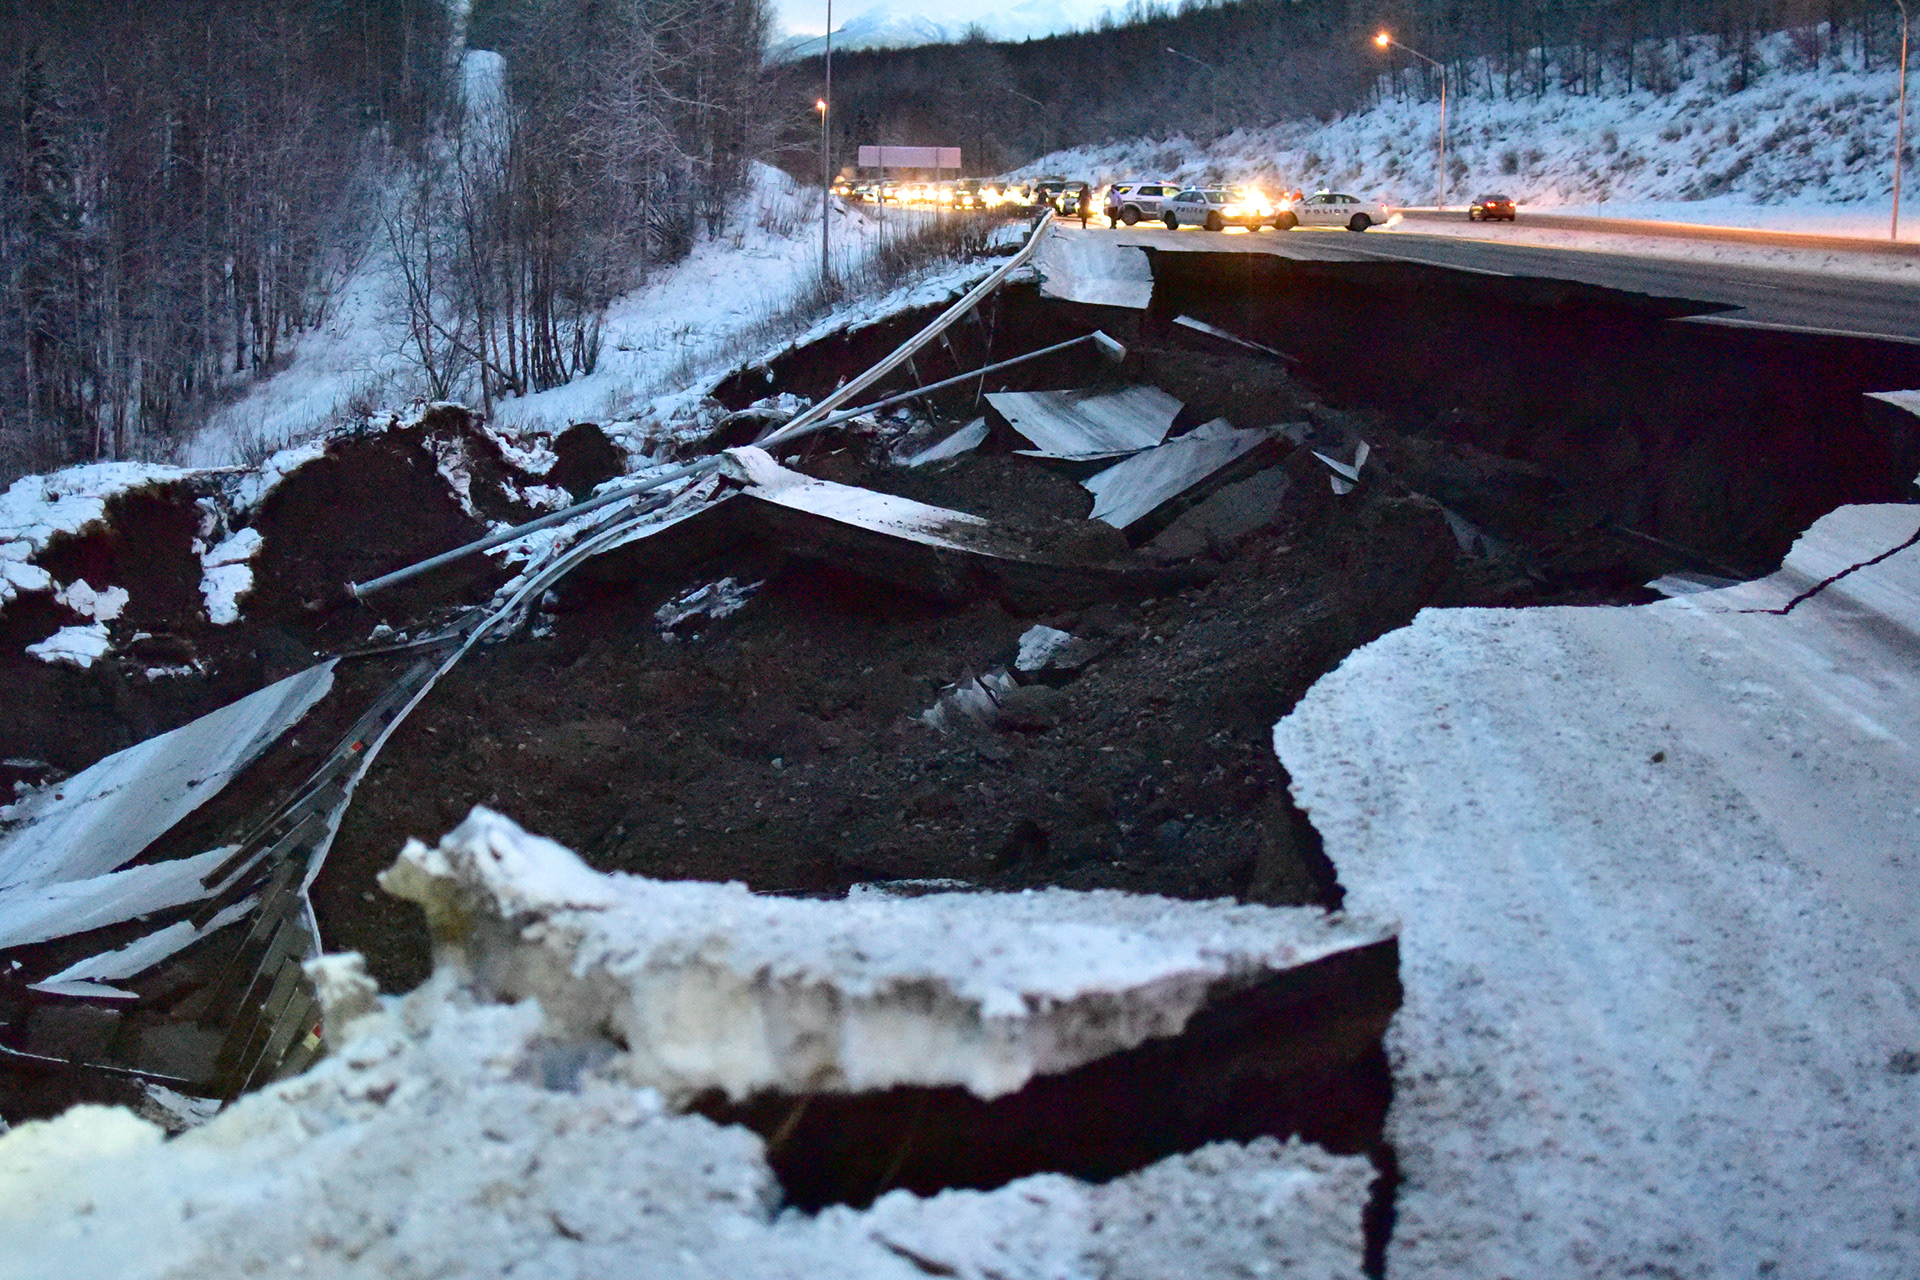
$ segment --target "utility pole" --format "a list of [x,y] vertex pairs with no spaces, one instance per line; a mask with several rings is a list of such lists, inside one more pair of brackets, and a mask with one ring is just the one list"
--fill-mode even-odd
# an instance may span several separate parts
[[826,38],[824,62],[825,80],[824,94],[818,105],[821,114],[822,136],[822,225],[821,232],[822,254],[821,270],[823,282],[830,282],[832,277],[829,240],[831,201],[830,140],[830,106],[832,91],[831,68],[832,43],[831,0],[826,0]]
[[1030,104],[1039,110],[1040,114],[1042,155],[1047,154],[1049,150],[1047,143],[1049,132],[1049,122],[1048,109],[1046,105],[1017,90],[1010,88],[1006,88],[1007,93]]
[[1897,241],[1902,179],[1907,71],[1908,29],[1908,16],[1904,0],[1896,0],[1901,15],[1902,31],[1899,78],[1900,82],[1893,176],[1893,199],[1890,238]]
[[1211,73],[1208,78],[1210,90],[1210,120],[1215,138],[1220,135],[1220,126],[1217,108],[1219,70],[1210,63],[1169,46],[1164,49],[1168,53],[1200,66]]
[[1445,210],[1446,181],[1445,162],[1447,118],[1447,71],[1442,64],[1421,52],[1392,39],[1389,33],[1382,31],[1373,40],[1381,49],[1398,48],[1424,61],[1440,72],[1440,111],[1437,170],[1437,209]]

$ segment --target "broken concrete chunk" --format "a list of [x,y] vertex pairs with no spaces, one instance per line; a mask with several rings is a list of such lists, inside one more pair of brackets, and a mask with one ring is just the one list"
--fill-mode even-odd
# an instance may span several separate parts
[[1342,461],[1317,450],[1313,451],[1313,456],[1323,463],[1333,474],[1329,478],[1334,492],[1339,495],[1346,495],[1359,483],[1361,469],[1369,456],[1370,447],[1364,440],[1357,443],[1352,462]]
[[960,456],[972,451],[985,441],[989,433],[984,418],[980,418],[962,427],[938,442],[902,460],[901,465],[908,467],[918,467]]
[[118,1109],[83,1106],[0,1137],[0,1277],[101,1276],[141,1280],[190,1275],[210,1280],[296,1273],[365,1280],[507,1273],[595,1280],[710,1280],[715,1276],[921,1280],[928,1275],[1025,1280],[1097,1275],[1118,1280],[1247,1274],[1359,1277],[1371,1163],[1293,1142],[1216,1143],[1095,1185],[1055,1173],[1022,1178],[989,1191],[951,1190],[925,1198],[894,1190],[863,1211],[836,1205],[817,1214],[783,1211],[781,1189],[753,1132],[666,1110],[656,1092],[607,1079],[543,1030],[539,1008],[477,1003],[445,973],[355,1024],[353,1038],[309,1073],[274,1085],[168,1142],[161,1127]]
[[1005,671],[994,670],[979,677],[969,677],[943,689],[936,703],[919,717],[921,722],[944,734],[962,726],[991,727],[998,720],[1000,700],[1016,691],[1019,686]]
[[1111,648],[1112,641],[1108,639],[1082,639],[1063,630],[1036,624],[1019,638],[1014,669],[1025,675],[1036,676],[1051,672],[1064,673],[1076,672]]
[[1054,660],[1074,643],[1074,638],[1069,632],[1037,624],[1019,637],[1015,669],[1024,672],[1038,672],[1053,664]]
[[1171,518],[1170,506],[1270,439],[1266,432],[1236,430],[1224,419],[1215,419],[1181,437],[1139,453],[1082,481],[1095,498],[1091,518],[1124,530],[1156,526]]
[[1021,451],[1038,457],[1068,460],[1085,460],[1119,457],[1160,444],[1183,406],[1176,398],[1153,386],[1134,386],[1118,392],[1092,393],[1083,391],[1002,392],[985,397],[992,411],[1033,448]]
[[589,1039],[607,1028],[625,1044],[623,1075],[681,1099],[713,1089],[737,1100],[758,1092],[859,1092],[905,1085],[958,1085],[985,1099],[1011,1093],[1037,1074],[1060,1072],[1150,1039],[1172,1035],[1217,994],[1392,936],[1393,925],[1319,912],[1183,902],[1105,892],[941,895],[898,901],[823,902],[755,897],[742,887],[595,875],[560,845],[525,833],[501,815],[478,809],[434,849],[412,841],[382,884],[425,907],[439,949],[462,958],[480,986],[496,998],[538,998],[559,1035]]
[[332,660],[256,692],[184,726],[104,758],[57,789],[28,798],[17,807],[18,825],[0,840],[0,889],[83,879],[118,869],[182,818],[213,797],[234,776],[294,724],[332,687]]

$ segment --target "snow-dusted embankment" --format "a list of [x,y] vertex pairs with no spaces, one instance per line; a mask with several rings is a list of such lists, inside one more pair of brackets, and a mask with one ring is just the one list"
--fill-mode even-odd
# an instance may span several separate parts
[[[1855,235],[1886,236],[1899,82],[1891,64],[1864,71],[1850,54],[1809,57],[1802,49],[1822,43],[1817,29],[1765,37],[1747,56],[1743,83],[1740,52],[1705,36],[1642,49],[1671,89],[1649,90],[1646,65],[1632,93],[1613,72],[1591,93],[1569,92],[1556,65],[1535,79],[1478,64],[1449,99],[1449,204],[1456,209],[1483,192],[1501,191],[1530,206]],[[1399,206],[1431,206],[1436,200],[1437,99],[1389,94],[1377,106],[1327,122],[1299,120],[1237,131],[1206,144],[1181,137],[1129,140],[1048,155],[1019,171],[1022,175],[1058,172],[1105,182],[1130,177],[1263,184],[1270,193],[1297,188],[1354,190]],[[1902,238],[1920,238],[1920,221],[1912,221]]]
[[[1396,1087],[1387,1129],[1402,1171],[1389,1275],[1909,1277],[1920,1271],[1913,1188],[1920,1183],[1920,919],[1920,551],[1920,506],[1846,507],[1815,524],[1773,579],[1637,608],[1431,611],[1351,656],[1276,727],[1276,747],[1345,887],[1350,910],[1402,913],[1403,1006],[1388,1037]],[[1813,585],[1904,544],[1904,548],[1791,605]]]

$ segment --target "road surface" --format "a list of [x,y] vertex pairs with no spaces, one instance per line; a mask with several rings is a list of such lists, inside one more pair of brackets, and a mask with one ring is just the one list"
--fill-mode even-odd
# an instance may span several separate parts
[[1337,262],[1403,261],[1484,274],[1566,280],[1643,295],[1692,300],[1721,310],[1680,321],[1862,337],[1920,343],[1920,285],[1774,268],[1650,257],[1611,251],[1553,248],[1455,236],[1436,236],[1396,230],[1357,234],[1340,230],[1313,230],[1211,233],[1196,229],[1173,231],[1144,225],[1120,229],[1060,227],[1060,236],[1100,236],[1109,243],[1166,251],[1261,252],[1304,261]]

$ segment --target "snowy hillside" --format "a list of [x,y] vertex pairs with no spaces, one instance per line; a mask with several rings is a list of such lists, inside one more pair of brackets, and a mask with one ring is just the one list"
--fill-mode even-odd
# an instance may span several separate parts
[[[819,270],[819,191],[799,187],[780,171],[756,163],[751,188],[739,199],[721,236],[702,240],[685,260],[662,269],[609,307],[601,332],[602,352],[594,373],[560,388],[496,405],[496,417],[524,427],[617,417],[648,397],[664,374],[782,311]],[[222,408],[180,452],[188,466],[230,465],[312,437],[342,422],[425,394],[420,374],[406,355],[400,280],[386,247],[377,245],[367,256],[322,329],[302,336],[288,368],[252,387],[245,396]],[[843,267],[865,255],[883,234],[882,224],[859,206],[836,206],[833,231],[835,259]]]
[[[1448,203],[1457,206],[1487,190],[1501,190],[1527,205],[1629,214],[1635,204],[1686,202],[1714,212],[1713,221],[1755,221],[1737,213],[1755,206],[1862,211],[1885,208],[1889,200],[1898,85],[1893,69],[1864,71],[1856,63],[1828,57],[1810,63],[1787,32],[1762,40],[1748,88],[1735,91],[1739,57],[1704,37],[1671,48],[1675,90],[1576,96],[1554,87],[1559,72],[1549,65],[1546,95],[1506,97],[1504,76],[1482,63],[1450,97],[1448,129]],[[1271,191],[1333,187],[1364,192],[1398,206],[1430,206],[1435,203],[1438,101],[1415,99],[1410,78],[1404,99],[1385,87],[1379,106],[1327,122],[1295,121],[1234,132],[1207,144],[1182,137],[1133,140],[1051,154],[1018,171],[1023,175],[1056,172],[1108,181],[1148,175],[1181,180],[1259,183]]]

